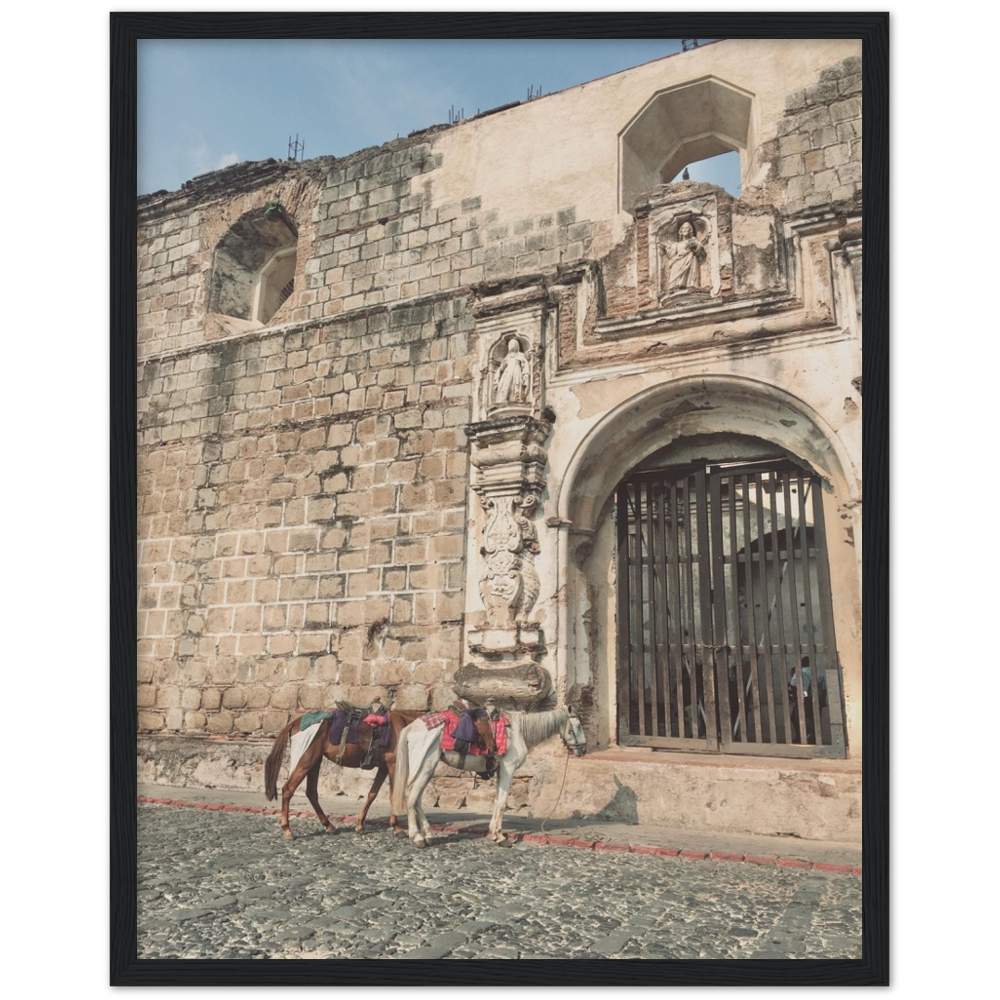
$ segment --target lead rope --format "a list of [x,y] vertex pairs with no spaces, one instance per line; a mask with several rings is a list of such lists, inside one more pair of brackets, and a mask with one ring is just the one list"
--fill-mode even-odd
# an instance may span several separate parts
[[568,773],[568,765],[571,754],[567,746],[566,753],[563,778],[557,798],[548,816],[542,822],[540,830],[543,834],[546,828],[546,824],[552,817],[561,800],[562,795]]
[[[568,773],[568,767],[571,751],[567,745],[563,777],[558,795],[556,801],[547,817],[543,820],[539,832],[544,833],[546,829],[546,825],[553,815],[560,802]],[[610,839],[607,835],[597,833],[591,825],[583,832],[587,834],[589,838],[595,842],[604,842]]]

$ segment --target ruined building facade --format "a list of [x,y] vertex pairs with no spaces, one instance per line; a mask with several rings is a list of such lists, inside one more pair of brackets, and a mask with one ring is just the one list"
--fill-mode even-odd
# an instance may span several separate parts
[[[400,707],[441,708],[459,697],[526,708],[569,702],[579,707],[595,754],[571,763],[569,783],[597,809],[627,785],[640,818],[670,817],[675,824],[773,832],[776,813],[798,835],[858,839],[861,729],[861,43],[833,41],[721,41],[568,90],[339,158],[239,164],[139,201],[139,728],[144,777],[254,783],[263,741],[303,711],[392,697]],[[686,164],[729,150],[740,151],[741,193],[674,178]],[[543,754],[529,769],[539,804],[553,763]]]

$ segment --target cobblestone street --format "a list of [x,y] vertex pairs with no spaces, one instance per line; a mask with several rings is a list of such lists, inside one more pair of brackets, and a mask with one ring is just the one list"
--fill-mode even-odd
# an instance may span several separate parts
[[423,852],[379,825],[360,837],[348,829],[330,837],[311,819],[292,820],[297,838],[285,842],[274,816],[142,804],[138,806],[138,959],[352,958],[457,959],[575,958],[725,959],[752,958],[861,958],[861,879],[851,874],[749,864],[520,844],[505,850],[476,837],[442,834]]

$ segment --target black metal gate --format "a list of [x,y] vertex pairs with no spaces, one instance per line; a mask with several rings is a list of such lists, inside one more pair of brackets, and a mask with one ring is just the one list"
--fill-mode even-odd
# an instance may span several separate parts
[[618,555],[618,664],[619,740],[620,744],[788,756],[845,756],[845,740],[840,673],[834,635],[820,478],[784,460],[639,473],[620,483],[617,496]]

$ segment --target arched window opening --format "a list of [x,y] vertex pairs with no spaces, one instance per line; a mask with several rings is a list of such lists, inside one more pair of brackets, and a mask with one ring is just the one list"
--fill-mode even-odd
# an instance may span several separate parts
[[246,213],[227,231],[216,248],[209,294],[209,312],[228,316],[254,326],[269,323],[293,291],[298,235],[297,223],[278,202]]
[[622,131],[620,141],[620,196],[622,209],[631,212],[636,202],[644,193],[681,175],[684,167],[731,152],[743,161],[754,142],[752,123],[753,95],[720,80],[712,77],[655,94]]

